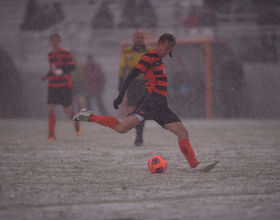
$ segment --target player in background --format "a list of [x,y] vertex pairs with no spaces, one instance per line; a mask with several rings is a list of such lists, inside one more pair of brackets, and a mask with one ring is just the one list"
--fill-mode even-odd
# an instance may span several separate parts
[[[120,93],[121,87],[125,78],[128,73],[130,73],[135,66],[144,54],[151,51],[153,48],[149,46],[144,44],[144,33],[140,30],[136,30],[133,34],[133,44],[125,49],[122,55],[120,63],[119,78],[119,84],[118,88]],[[128,115],[132,113],[141,97],[146,93],[144,73],[142,73],[134,79],[130,84],[127,90],[127,109]],[[135,146],[141,146],[143,143],[143,137],[144,121],[141,121],[136,127],[136,138],[134,142]]]
[[168,107],[167,98],[167,75],[166,68],[162,60],[166,55],[171,54],[171,50],[175,47],[176,43],[175,37],[172,35],[167,33],[162,35],[159,39],[155,48],[151,51],[143,56],[126,78],[123,84],[120,92],[118,96],[114,101],[114,108],[118,109],[118,107],[122,102],[126,91],[131,81],[143,72],[145,73],[146,87],[146,94],[141,99],[132,113],[121,123],[117,118],[110,116],[102,116],[96,115],[91,111],[82,111],[74,116],[73,120],[78,121],[95,122],[103,126],[106,126],[120,133],[125,133],[132,129],[140,122],[144,120],[154,120],[160,125],[174,134],[178,137],[178,143],[181,151],[187,160],[193,172],[207,172],[214,168],[217,162],[203,163],[199,163],[191,146],[189,140],[189,135],[187,130],[175,113]]
[[[73,85],[70,74],[71,71],[75,70],[75,63],[72,56],[70,52],[60,47],[61,39],[59,35],[55,33],[50,36],[50,43],[52,47],[52,51],[48,54],[48,58],[50,66],[49,73],[41,78],[42,82],[48,79],[48,96],[47,100],[48,106],[48,122],[49,136],[45,139],[50,140],[54,140],[55,138],[56,110],[56,105],[62,105],[65,112],[68,116],[72,119],[75,113],[71,106],[73,97]],[[81,127],[79,122],[74,122],[76,133],[77,136],[81,135]]]

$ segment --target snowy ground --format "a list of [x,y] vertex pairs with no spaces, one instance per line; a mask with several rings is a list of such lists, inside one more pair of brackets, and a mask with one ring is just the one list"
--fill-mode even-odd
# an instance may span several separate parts
[[[183,120],[190,133],[190,140],[199,161],[208,161],[217,160],[221,161],[217,167],[208,173],[191,173],[189,167],[179,149],[176,138],[152,121],[146,123],[144,147],[133,147],[134,135],[134,130],[122,135],[118,134],[111,130],[92,123],[82,123],[83,133],[81,137],[76,137],[71,121],[58,120],[56,128],[57,141],[44,141],[47,134],[47,120],[0,120],[0,219],[23,219],[27,220],[36,219],[75,219],[79,220],[106,219],[179,219],[206,220],[219,219],[236,220],[244,219],[248,220],[280,219],[280,121],[224,120]],[[168,164],[167,171],[163,174],[152,174],[148,171],[147,164],[148,159],[155,154],[163,155],[167,160]]]

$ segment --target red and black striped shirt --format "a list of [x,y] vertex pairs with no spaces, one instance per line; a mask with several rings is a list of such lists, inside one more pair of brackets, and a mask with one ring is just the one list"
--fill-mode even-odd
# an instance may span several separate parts
[[135,68],[137,68],[144,72],[146,84],[146,88],[148,92],[155,92],[167,97],[167,86],[168,88],[166,69],[165,65],[163,63],[162,59],[159,55],[159,54],[155,49],[144,55],[142,57],[138,63],[136,64]]
[[[48,86],[51,87],[67,87],[71,90],[73,88],[73,84],[71,79],[70,72],[75,69],[75,63],[73,58],[70,52],[62,48],[60,48],[57,52],[53,52],[53,51],[48,54],[48,58],[50,67],[50,70],[48,76],[49,81]],[[58,69],[62,69],[63,70],[63,74],[59,76],[55,75],[54,71]]]

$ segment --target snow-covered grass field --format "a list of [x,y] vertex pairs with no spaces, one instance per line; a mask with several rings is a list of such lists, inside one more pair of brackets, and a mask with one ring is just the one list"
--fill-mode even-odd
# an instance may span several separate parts
[[[77,220],[114,219],[181,219],[204,220],[220,219],[235,220],[245,219],[254,220],[280,220],[280,120],[269,121],[263,120],[187,120],[183,121],[190,133],[190,140],[199,161],[204,162],[215,160],[221,161],[210,173],[192,173],[185,159],[181,153],[175,136],[162,128],[152,121],[146,122],[144,146],[138,147],[133,146],[135,134],[134,129],[126,134],[118,134],[111,130],[93,123],[82,123],[83,135],[76,138],[72,122],[58,119],[56,129],[56,141],[45,141],[47,134],[47,120],[33,120],[0,120],[0,219],[10,220],[19,219],[26,220],[37,219],[73,219]],[[149,158],[156,154],[164,156],[168,163],[167,171],[163,174],[151,174],[146,166]]]

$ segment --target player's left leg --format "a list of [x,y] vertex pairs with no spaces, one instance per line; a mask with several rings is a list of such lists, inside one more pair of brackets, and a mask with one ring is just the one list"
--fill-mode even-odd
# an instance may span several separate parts
[[189,163],[192,169],[192,172],[207,172],[211,170],[215,167],[216,163],[217,162],[202,163],[198,163],[194,152],[189,141],[188,132],[187,130],[181,122],[173,122],[175,123],[170,123],[165,125],[165,128],[172,132],[173,133],[178,137],[178,141],[180,148],[181,151]]
[[189,163],[192,169],[193,168],[194,168],[199,164],[197,160],[194,152],[193,149],[190,144],[189,139],[188,131],[182,123],[183,122],[172,122],[174,123],[169,123],[165,125],[165,128],[172,132],[173,133],[178,137],[178,142],[181,151]]

